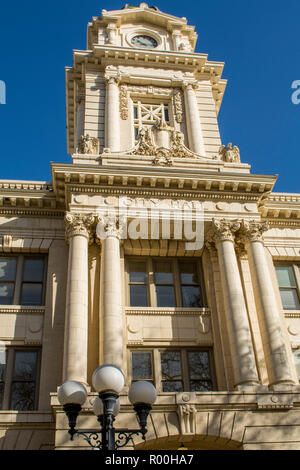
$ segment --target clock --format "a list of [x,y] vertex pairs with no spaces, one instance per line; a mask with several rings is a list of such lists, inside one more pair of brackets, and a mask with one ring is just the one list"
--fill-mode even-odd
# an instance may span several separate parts
[[135,35],[131,40],[131,44],[137,47],[142,48],[152,49],[157,47],[158,46],[158,42],[152,37],[147,35],[138,34],[140,35]]

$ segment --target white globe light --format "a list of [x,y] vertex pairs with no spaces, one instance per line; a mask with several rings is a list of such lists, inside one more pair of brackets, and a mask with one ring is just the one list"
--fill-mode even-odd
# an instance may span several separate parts
[[61,385],[58,391],[58,398],[59,402],[63,405],[68,404],[76,404],[83,405],[87,397],[87,392],[84,386],[80,382],[74,381],[68,381]]
[[92,382],[93,386],[97,392],[103,392],[107,390],[117,392],[115,393],[120,393],[124,386],[124,376],[121,370],[117,367],[111,364],[106,364],[98,367],[94,372],[92,378]]
[[[104,414],[104,409],[102,400],[98,397],[97,397],[94,402],[93,405],[93,411],[96,416],[100,416]],[[116,417],[120,410],[120,403],[118,399],[117,399],[115,404],[114,407],[113,415]]]
[[129,399],[132,404],[144,403],[152,405],[155,401],[157,395],[156,390],[152,383],[145,381],[139,381],[132,383],[131,387],[130,387],[128,395]]

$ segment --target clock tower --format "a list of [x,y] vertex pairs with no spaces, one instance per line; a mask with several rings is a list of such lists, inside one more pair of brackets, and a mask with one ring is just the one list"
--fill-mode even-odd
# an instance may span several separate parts
[[207,54],[194,53],[197,37],[194,27],[187,24],[186,18],[179,18],[162,12],[156,7],[150,7],[144,2],[137,7],[127,5],[119,11],[102,11],[102,17],[95,17],[87,26],[87,51],[74,51],[74,65],[66,70],[67,112],[67,129],[68,151],[72,156],[73,163],[83,164],[118,165],[156,166],[193,167],[197,165],[221,172],[226,166],[239,165],[239,171],[249,171],[248,165],[240,165],[239,154],[232,152],[219,153],[221,144],[217,118],[227,81],[221,78],[224,63],[208,60]]

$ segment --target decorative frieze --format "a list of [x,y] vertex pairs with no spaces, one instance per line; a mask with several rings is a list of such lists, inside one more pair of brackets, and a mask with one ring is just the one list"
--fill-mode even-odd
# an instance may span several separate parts
[[119,90],[120,110],[121,119],[123,120],[127,120],[128,118],[128,90],[127,85],[124,84],[120,86]]

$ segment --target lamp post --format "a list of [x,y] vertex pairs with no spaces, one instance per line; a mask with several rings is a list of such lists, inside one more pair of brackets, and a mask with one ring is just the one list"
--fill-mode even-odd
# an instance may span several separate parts
[[97,368],[94,372],[92,378],[92,385],[99,394],[93,404],[93,410],[98,419],[100,426],[100,431],[94,430],[76,430],[76,423],[78,415],[87,397],[87,392],[84,386],[80,382],[72,381],[65,382],[58,390],[58,400],[62,404],[69,421],[69,432],[72,441],[75,434],[82,435],[89,445],[95,449],[102,450],[115,450],[126,445],[133,435],[141,434],[144,441],[147,430],[147,418],[156,399],[156,391],[154,387],[151,383],[144,381],[133,382],[129,390],[128,397],[133,405],[137,415],[140,429],[115,429],[113,425],[114,420],[120,409],[119,394],[124,386],[124,376],[121,370],[115,366],[108,363]]

